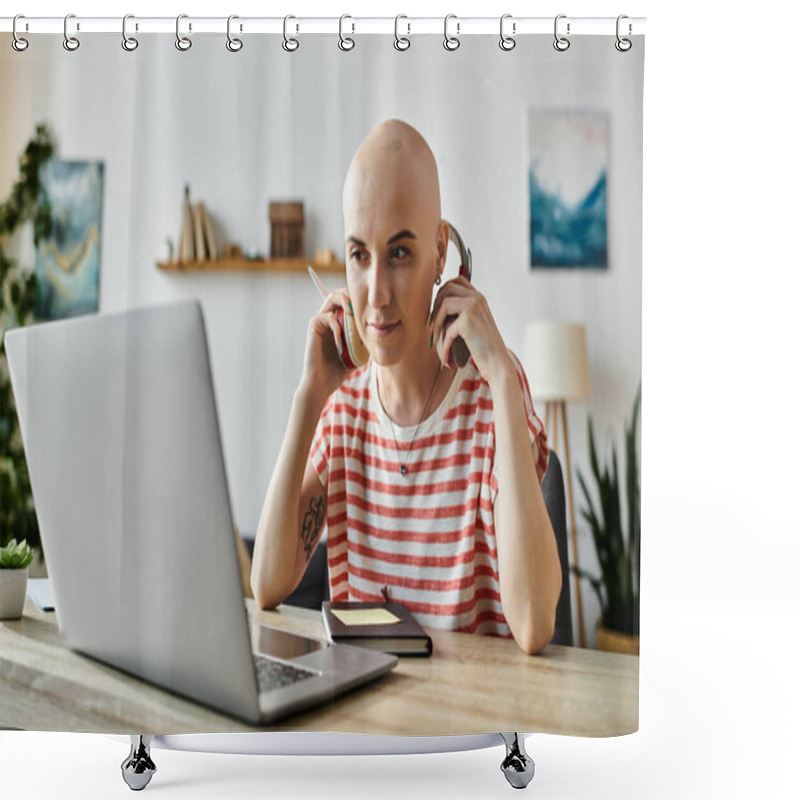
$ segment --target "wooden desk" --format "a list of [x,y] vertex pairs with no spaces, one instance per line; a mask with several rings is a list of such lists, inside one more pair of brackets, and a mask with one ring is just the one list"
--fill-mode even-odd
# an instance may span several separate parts
[[[0,623],[0,727],[46,731],[77,731],[107,733],[153,733],[164,734],[267,730],[305,730],[392,735],[453,735],[504,731],[539,732],[586,736],[620,735],[638,729],[638,658],[550,645],[541,656],[527,657],[513,641],[467,634],[431,632],[435,648],[432,658],[403,658],[389,675],[323,706],[293,716],[270,728],[256,728],[160,689],[64,647],[53,612],[42,612],[28,599],[22,620]],[[260,611],[252,600],[246,600],[249,613],[258,621],[324,639],[320,613],[286,606],[270,612]]]

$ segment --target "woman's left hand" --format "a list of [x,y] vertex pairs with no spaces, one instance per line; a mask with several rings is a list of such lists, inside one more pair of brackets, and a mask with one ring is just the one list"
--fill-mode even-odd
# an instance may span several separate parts
[[438,292],[431,315],[434,343],[439,342],[446,318],[452,315],[456,316],[446,331],[442,344],[442,363],[448,365],[450,349],[456,337],[461,336],[466,343],[477,368],[489,385],[509,367],[513,373],[514,367],[486,300],[465,277],[460,276],[445,283]]

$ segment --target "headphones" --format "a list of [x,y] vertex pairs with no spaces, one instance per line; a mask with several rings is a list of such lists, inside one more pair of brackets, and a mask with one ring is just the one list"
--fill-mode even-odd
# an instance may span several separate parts
[[466,246],[462,238],[455,227],[445,220],[447,222],[449,230],[449,241],[453,243],[459,252],[461,262],[459,268],[459,275],[465,277],[471,281],[472,277],[472,259],[471,252]]
[[[454,226],[445,220],[449,229],[449,241],[455,245],[460,255],[459,275],[467,278],[471,283],[472,277],[472,259],[471,252]],[[459,336],[452,343],[448,362],[448,366],[452,367],[456,365],[460,368],[465,366],[470,361],[470,351],[463,338]],[[458,315],[450,315],[444,320],[442,335],[442,339],[452,323]],[[441,349],[441,340],[437,346]],[[440,357],[443,355],[440,350]],[[442,280],[440,275],[438,280]]]

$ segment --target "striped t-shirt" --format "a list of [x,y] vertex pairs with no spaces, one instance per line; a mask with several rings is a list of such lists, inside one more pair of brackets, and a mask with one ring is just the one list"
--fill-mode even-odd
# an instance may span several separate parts
[[[406,606],[422,625],[433,628],[511,636],[501,604],[493,508],[498,488],[495,463],[493,404],[488,384],[471,361],[458,371],[440,407],[420,424],[409,450],[415,426],[393,427],[378,398],[376,372],[372,360],[352,374],[328,399],[320,416],[309,456],[327,493],[328,561],[332,601],[379,601],[387,597]],[[526,377],[517,358],[509,351],[523,391],[530,440],[538,443],[540,477],[547,467],[548,449],[545,431],[533,408]],[[401,475],[400,464],[405,463],[409,474]]]

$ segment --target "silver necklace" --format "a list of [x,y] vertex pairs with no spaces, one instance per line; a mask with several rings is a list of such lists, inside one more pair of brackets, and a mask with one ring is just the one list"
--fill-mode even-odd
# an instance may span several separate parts
[[[425,416],[433,396],[440,372],[443,365],[440,363],[428,398],[422,413],[415,428],[407,450],[405,460],[400,463],[399,471],[401,475],[405,477],[408,473],[407,464],[419,427]],[[396,437],[393,422],[391,418],[387,413],[398,457],[400,457],[400,449]]]

